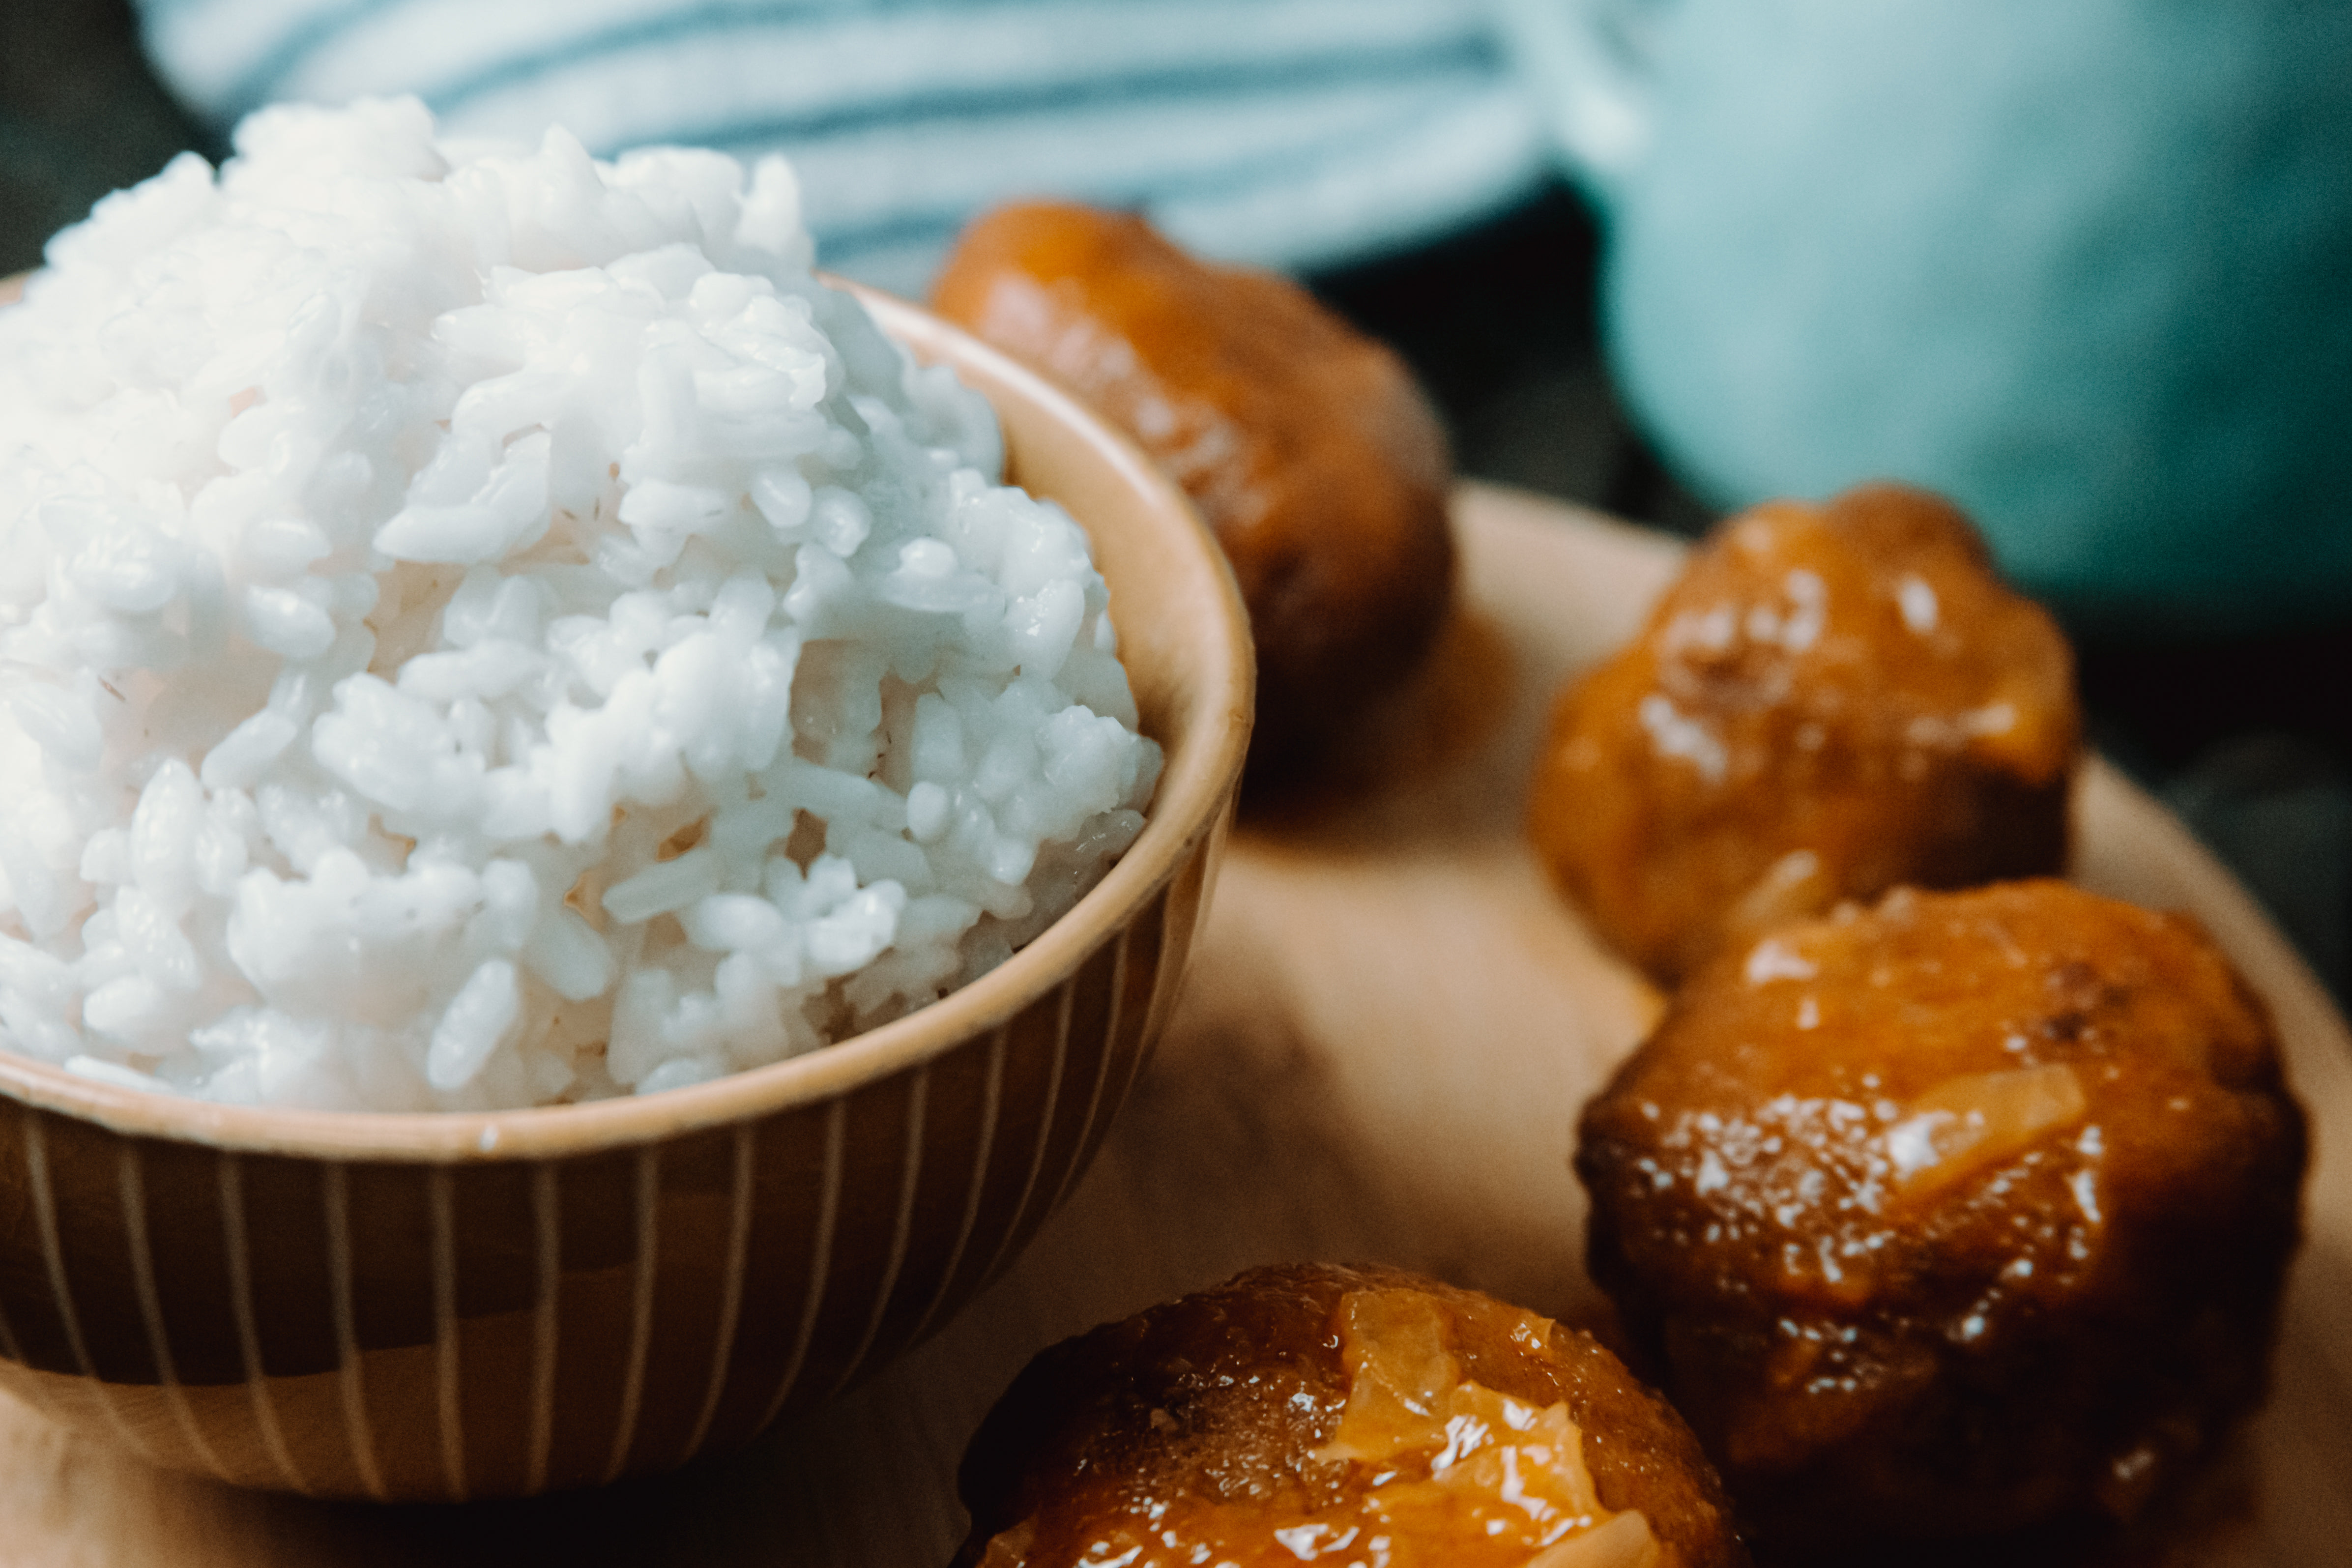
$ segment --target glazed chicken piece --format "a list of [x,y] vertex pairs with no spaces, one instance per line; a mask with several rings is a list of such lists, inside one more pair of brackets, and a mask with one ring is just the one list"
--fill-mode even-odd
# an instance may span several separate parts
[[1401,361],[1286,280],[1265,271],[1212,266],[1190,257],[1135,216],[1069,204],[1034,203],[999,208],[968,227],[931,289],[933,309],[1068,390],[1131,437],[1189,494],[1229,556],[1250,614],[1259,662],[1258,722],[1249,763],[1254,784],[1304,771],[1422,664],[1450,604],[1454,558],[1445,507],[1452,468],[1443,427]]
[[961,1469],[960,1489],[974,1521],[959,1568],[1071,1568],[1082,1563],[1162,1568],[1213,1563],[1242,1568],[1295,1568],[1301,1561],[1398,1568],[1731,1568],[1748,1560],[1729,1525],[1719,1485],[1680,1419],[1590,1337],[1490,1298],[1398,1271],[1311,1266],[1263,1268],[1052,1347],[1025,1369],[974,1436]]
[[1671,981],[1722,945],[1901,884],[1947,889],[2063,870],[2080,723],[2069,647],[2047,614],[1999,584],[1981,542],[1961,513],[1926,492],[1880,485],[1851,491],[1824,506],[1775,501],[1727,521],[1693,557],[1635,641],[1561,696],[1535,781],[1529,830],[1539,854],[1605,938],[1654,976]]
[[1776,1549],[1979,1535],[2064,1520],[2129,1519],[2170,1492],[2263,1394],[2284,1272],[2296,1241],[2306,1133],[2266,1010],[2196,924],[2044,880],[1948,894],[1894,893],[1873,910],[1792,925],[1713,962],[1685,985],[1655,1032],[1584,1111],[1576,1167],[1591,1194],[1590,1268],[1722,1470],[1759,1542]]

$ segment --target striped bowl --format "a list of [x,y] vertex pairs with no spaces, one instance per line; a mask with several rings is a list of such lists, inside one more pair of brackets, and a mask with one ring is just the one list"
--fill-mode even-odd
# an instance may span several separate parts
[[1147,731],[1166,746],[1168,766],[1140,838],[1077,908],[994,973],[908,1018],[806,1057],[688,1089],[595,1104],[484,1114],[354,1114],[217,1106],[111,1087],[0,1053],[0,1384],[64,1424],[123,1443],[156,1464],[316,1495],[413,1500],[526,1495],[673,1467],[846,1388],[941,1325],[1016,1254],[1083,1170],[1154,1041],[1176,988],[1224,837],[1250,721],[1254,677],[1244,612],[1223,559],[1181,498],[1120,438],[1025,371],[908,307],[875,299],[883,324],[923,358],[949,361],[998,408],[1016,481],[1060,501],[1092,533]]

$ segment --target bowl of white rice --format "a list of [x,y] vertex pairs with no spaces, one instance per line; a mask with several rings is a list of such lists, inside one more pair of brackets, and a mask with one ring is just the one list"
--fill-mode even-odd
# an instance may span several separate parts
[[1133,450],[1055,391],[919,311],[818,279],[788,168],[671,149],[597,163],[560,130],[535,147],[456,144],[403,100],[257,114],[219,171],[187,157],[58,237],[0,329],[0,1167],[21,1201],[0,1211],[0,1386],[163,1465],[317,1495],[417,1500],[524,1495],[672,1467],[846,1387],[938,1327],[1012,1258],[1082,1171],[1159,1031],[1198,924],[1247,738],[1253,681],[1244,616],[1222,559],[1181,498]]

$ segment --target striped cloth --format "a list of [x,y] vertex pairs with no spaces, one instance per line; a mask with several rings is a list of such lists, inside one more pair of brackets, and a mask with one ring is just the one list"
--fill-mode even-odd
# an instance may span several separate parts
[[138,0],[147,47],[162,77],[201,118],[220,128],[266,102],[415,91],[451,133],[529,138],[559,121],[601,155],[650,143],[705,144],[745,158],[781,150],[794,161],[823,265],[903,292],[919,292],[960,225],[987,205],[1024,195],[1053,195],[1143,209],[1177,239],[1208,255],[1295,269],[1354,261],[1426,240],[1524,198],[1550,163],[1543,112],[1515,79],[1509,49],[1481,0]]

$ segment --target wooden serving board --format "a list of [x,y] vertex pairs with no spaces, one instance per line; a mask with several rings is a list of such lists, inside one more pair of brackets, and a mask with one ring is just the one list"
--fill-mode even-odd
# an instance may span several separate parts
[[[1090,1174],[1011,1273],[924,1348],[832,1409],[673,1477],[529,1503],[389,1509],[246,1493],[148,1469],[0,1398],[0,1565],[642,1563],[937,1566],[963,1533],[951,1474],[968,1434],[1021,1363],[1051,1341],[1259,1262],[1317,1258],[1391,1260],[1573,1319],[1599,1306],[1580,1268],[1582,1196],[1566,1165],[1577,1109],[1656,1016],[1656,993],[1598,946],[1532,863],[1518,828],[1545,707],[1561,679],[1630,635],[1679,553],[1674,542],[1526,495],[1471,486],[1458,499],[1465,606],[1421,688],[1393,718],[1359,788],[1250,822],[1234,837],[1184,1005]],[[2168,815],[2107,767],[2093,765],[2079,795],[2079,879],[2100,890],[2200,915],[2274,1008],[2317,1136],[2306,1242],[2289,1300],[2274,1394],[2236,1456],[2228,1508],[2170,1556],[2177,1568],[2352,1563],[2352,1037],[2322,990],[2241,889]]]

